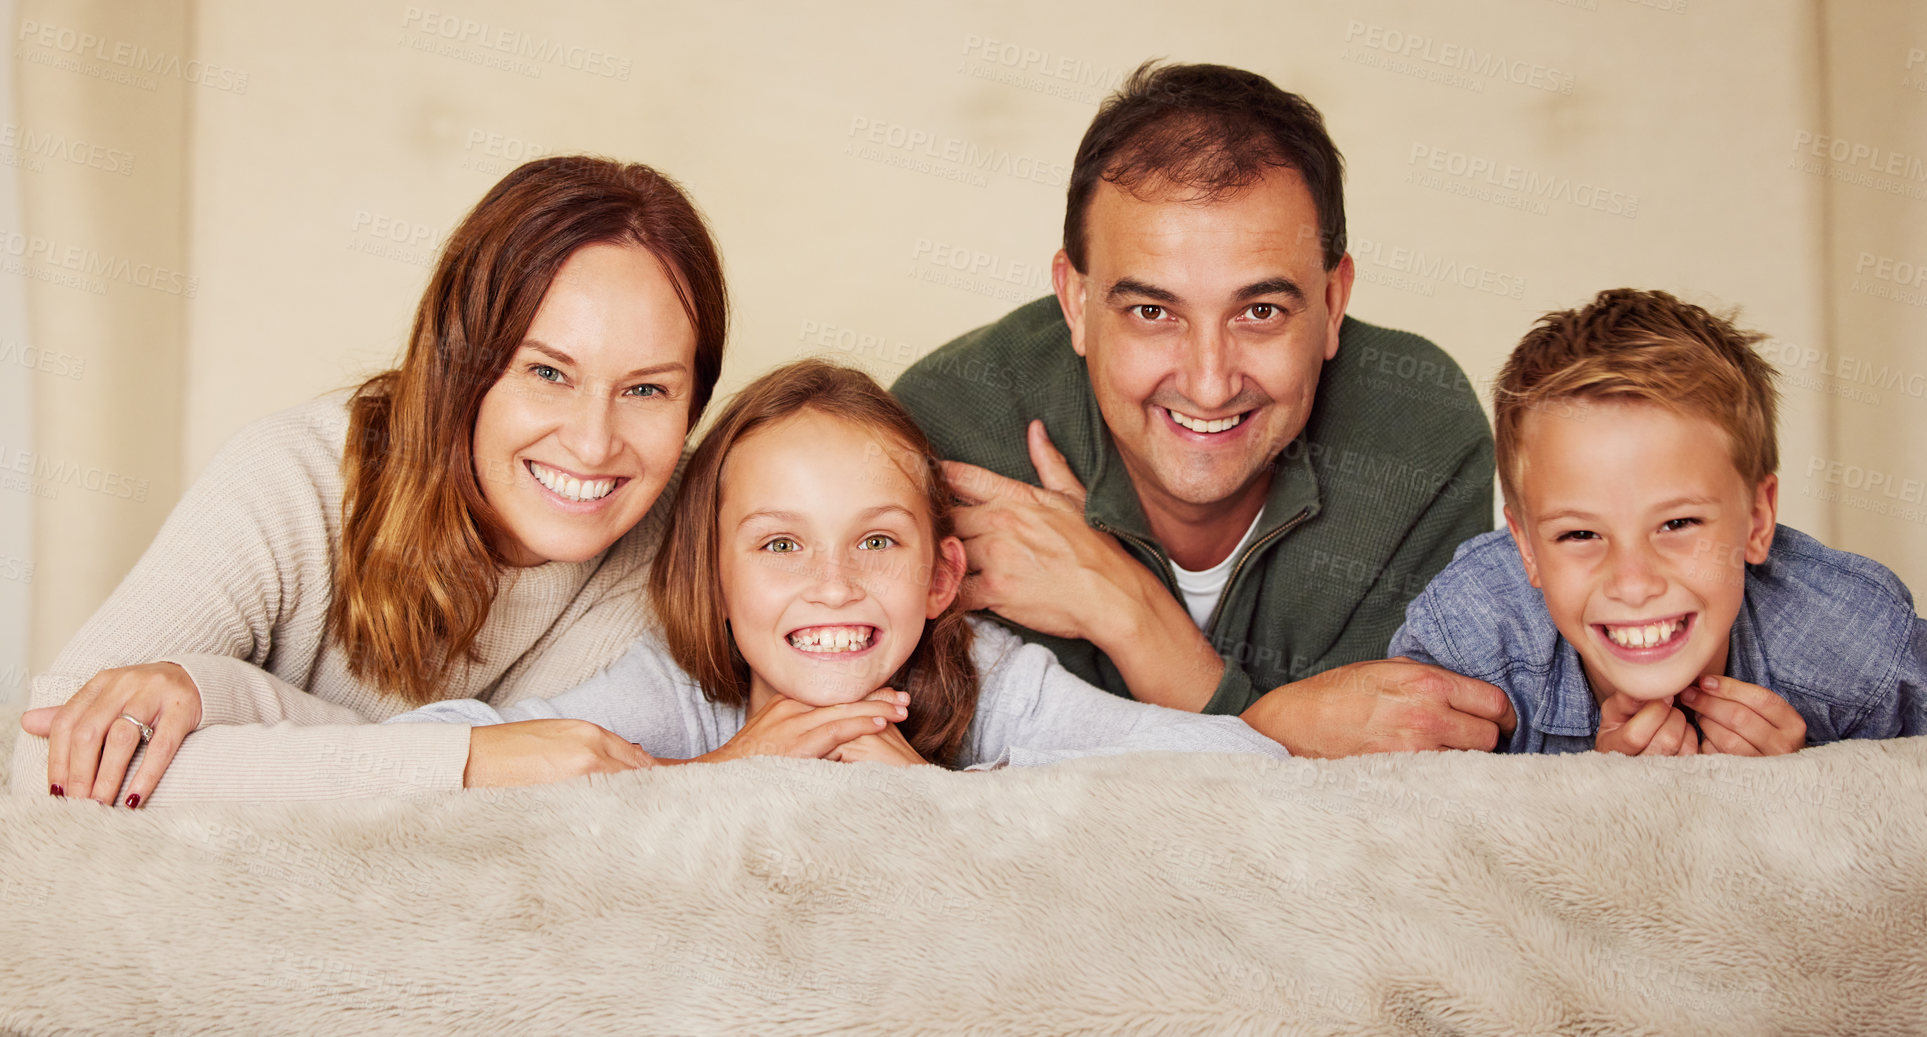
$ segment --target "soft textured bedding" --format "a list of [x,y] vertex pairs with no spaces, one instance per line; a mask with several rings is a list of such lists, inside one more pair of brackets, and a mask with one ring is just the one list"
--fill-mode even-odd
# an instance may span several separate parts
[[772,759],[647,771],[526,790],[461,793],[428,800],[122,810],[40,798],[0,798],[0,1023],[14,1032],[1118,1033],[1920,1034],[1927,1023],[1927,739],[1840,744],[1774,760],[1416,754],[1324,762],[1146,754],[975,774]]

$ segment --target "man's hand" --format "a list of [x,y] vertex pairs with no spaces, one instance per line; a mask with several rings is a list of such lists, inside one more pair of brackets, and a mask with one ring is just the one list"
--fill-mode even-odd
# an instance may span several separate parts
[[988,609],[1016,623],[1053,636],[1090,641],[1114,663],[1137,700],[1196,711],[1209,701],[1223,674],[1223,662],[1169,590],[1110,535],[1091,528],[1084,518],[1085,490],[1037,420],[1027,430],[1029,454],[1043,484],[1040,488],[962,462],[944,462],[949,487],[965,502],[953,512],[956,531],[964,545],[969,571],[960,593],[965,609]]
[[1682,693],[1678,700],[1695,712],[1701,737],[1700,751],[1745,755],[1776,755],[1796,752],[1806,745],[1806,724],[1803,717],[1784,699],[1765,688],[1728,677],[1708,675]]
[[1380,752],[1450,749],[1493,750],[1501,732],[1512,733],[1517,721],[1506,695],[1493,685],[1403,658],[1350,664],[1271,690],[1241,715],[1250,726],[1277,741],[1296,756],[1330,758]]
[[1010,479],[972,464],[944,461],[945,476],[953,492],[964,501],[954,512],[955,530],[965,546],[969,573],[961,591],[966,609],[988,609],[1032,629],[1059,637],[1097,641],[1096,615],[1137,594],[1146,570],[1126,553],[1112,536],[1089,527],[1084,517],[1085,489],[1047,437],[1041,422],[1033,420],[1027,434],[1032,461],[1043,483],[1041,487]]
[[1700,752],[1698,734],[1683,712],[1674,706],[1671,699],[1643,701],[1615,693],[1601,704],[1601,722],[1595,741],[1596,751],[1621,753],[1627,755],[1693,755]]

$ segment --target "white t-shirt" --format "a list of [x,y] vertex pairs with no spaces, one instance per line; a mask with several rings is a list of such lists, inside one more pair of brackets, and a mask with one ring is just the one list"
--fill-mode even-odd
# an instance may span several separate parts
[[1174,574],[1188,611],[1194,622],[1200,629],[1204,629],[1227,583],[1233,565],[1251,541],[1264,513],[1262,506],[1259,512],[1239,542],[1221,562],[1203,571],[1188,570],[1172,562]]

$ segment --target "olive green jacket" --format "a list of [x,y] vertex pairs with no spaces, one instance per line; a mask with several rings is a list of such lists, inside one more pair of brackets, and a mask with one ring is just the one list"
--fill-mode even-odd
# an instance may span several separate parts
[[[1345,663],[1382,658],[1410,600],[1447,564],[1460,541],[1492,529],[1493,448],[1489,427],[1468,378],[1442,350],[1421,337],[1347,318],[1342,325],[1339,352],[1323,368],[1308,426],[1277,458],[1261,524],[1237,560],[1205,633],[1226,661],[1225,673],[1204,712],[1238,714],[1272,688]],[[1086,521],[1115,538],[1180,598],[1168,555],[1152,536],[1136,492],[1096,403],[1083,359],[1074,352],[1056,298],[1047,296],[954,340],[918,361],[899,377],[893,391],[917,418],[940,454],[1037,485],[1026,444],[1026,424],[1038,418],[1087,490]],[[1072,673],[1121,697],[1130,694],[1113,662],[1089,642],[1052,637],[1006,622],[1022,638],[1049,646]]]

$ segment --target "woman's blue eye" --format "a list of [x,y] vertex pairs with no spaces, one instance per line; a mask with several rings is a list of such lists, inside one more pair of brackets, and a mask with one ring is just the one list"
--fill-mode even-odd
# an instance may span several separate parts
[[764,545],[764,550],[774,553],[790,553],[799,549],[799,545],[793,540],[788,538],[777,538]]
[[558,369],[546,364],[534,364],[530,369],[536,376],[546,381],[555,382],[560,380],[562,376]]
[[862,550],[879,550],[894,546],[896,542],[891,536],[879,534],[866,537],[862,542]]
[[641,398],[663,395],[665,391],[662,386],[650,384],[631,387],[624,393]]

